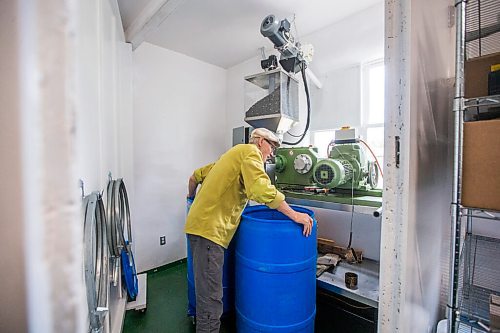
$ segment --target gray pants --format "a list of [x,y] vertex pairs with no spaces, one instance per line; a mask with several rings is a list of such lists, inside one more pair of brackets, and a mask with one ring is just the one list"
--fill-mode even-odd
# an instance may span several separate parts
[[219,332],[220,326],[220,320],[223,310],[223,305],[222,301],[223,293],[223,287],[222,278],[223,274],[224,254],[225,249],[221,246],[209,240],[199,236],[188,234],[192,254],[196,296],[196,333],[208,333]]

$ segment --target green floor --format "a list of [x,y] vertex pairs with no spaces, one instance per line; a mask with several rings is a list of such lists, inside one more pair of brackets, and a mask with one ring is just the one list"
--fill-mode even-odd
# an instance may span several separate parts
[[[144,313],[131,310],[127,311],[125,317],[123,331],[125,333],[195,333],[195,327],[192,323],[191,319],[187,317],[186,313],[187,309],[187,265],[185,259],[182,262],[173,264],[169,267],[164,267],[154,272],[148,272],[147,279],[147,309]],[[316,323],[315,332],[347,332],[344,330],[333,330],[328,328],[332,321],[332,314],[323,311],[323,321],[317,319],[322,311],[318,311],[316,315]],[[222,322],[220,333],[232,333],[236,332],[233,317]],[[359,331],[354,330],[351,332],[368,332],[363,330]],[[344,314],[337,316],[340,318],[344,318]],[[325,327],[324,322],[328,323]]]
[[[182,333],[195,332],[195,328],[190,319],[186,316],[187,304],[187,265],[184,259],[183,262],[148,274],[147,279],[147,311],[143,313],[130,310],[126,312],[123,331],[125,333]],[[223,323],[221,329],[221,333],[225,333],[234,332],[233,325],[229,323]]]

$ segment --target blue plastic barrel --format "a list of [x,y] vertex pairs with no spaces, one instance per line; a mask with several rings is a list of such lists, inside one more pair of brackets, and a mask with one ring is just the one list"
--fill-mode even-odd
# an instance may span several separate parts
[[[309,237],[302,236],[303,226],[294,222],[281,213],[264,206],[255,206],[244,212],[235,240],[235,300],[237,333],[256,332],[314,332],[314,322],[316,310],[316,221],[314,220],[312,231]],[[300,207],[292,207],[297,211],[309,214],[314,219],[314,212]]]

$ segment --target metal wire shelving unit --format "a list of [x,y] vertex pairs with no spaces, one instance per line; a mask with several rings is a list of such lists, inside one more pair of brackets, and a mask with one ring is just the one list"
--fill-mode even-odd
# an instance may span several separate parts
[[[500,109],[500,95],[488,96],[466,99],[464,93],[464,68],[466,55],[470,59],[500,51],[500,0],[455,0],[456,13],[455,94],[453,106],[454,118],[454,151],[453,188],[451,208],[451,248],[449,295],[447,309],[448,333],[468,333],[487,332],[489,323],[489,294],[500,295],[500,240],[472,234],[473,222],[476,218],[500,221],[500,213],[471,207],[464,207],[461,203],[462,187],[463,129],[464,120],[475,120],[473,116],[494,108],[495,112]],[[462,218],[466,218],[466,230],[465,237],[462,236]]]
[[461,255],[460,266],[460,280],[458,294],[458,301],[460,312],[459,332],[480,332],[487,331],[489,320],[489,298],[491,294],[500,294],[500,259],[500,239],[476,235],[468,230],[465,237]]

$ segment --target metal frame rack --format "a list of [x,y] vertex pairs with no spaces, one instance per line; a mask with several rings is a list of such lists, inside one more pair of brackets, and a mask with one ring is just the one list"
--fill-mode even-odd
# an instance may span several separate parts
[[[472,230],[473,218],[500,220],[500,215],[480,209],[465,207],[461,204],[462,192],[463,125],[466,112],[474,108],[489,106],[500,106],[500,95],[466,99],[464,93],[464,85],[465,81],[464,72],[466,49],[469,56],[474,57],[481,56],[483,47],[486,53],[491,53],[491,48],[498,48],[500,37],[500,24],[487,25],[490,22],[481,22],[483,16],[492,17],[500,14],[499,2],[484,0],[456,0],[455,4],[456,12],[455,96],[453,105],[454,119],[454,152],[453,187],[451,208],[451,227],[449,296],[447,308],[448,332],[452,333],[461,332],[486,332],[488,320],[488,298],[490,293],[500,294],[500,283],[497,278],[500,274],[500,240],[496,239],[473,235]],[[464,215],[467,221],[465,237],[462,237],[462,229],[461,222]],[[466,26],[466,13],[469,21],[476,26],[468,29],[470,25]],[[469,3],[476,16],[471,17],[469,9]],[[485,39],[484,47],[481,39]]]

